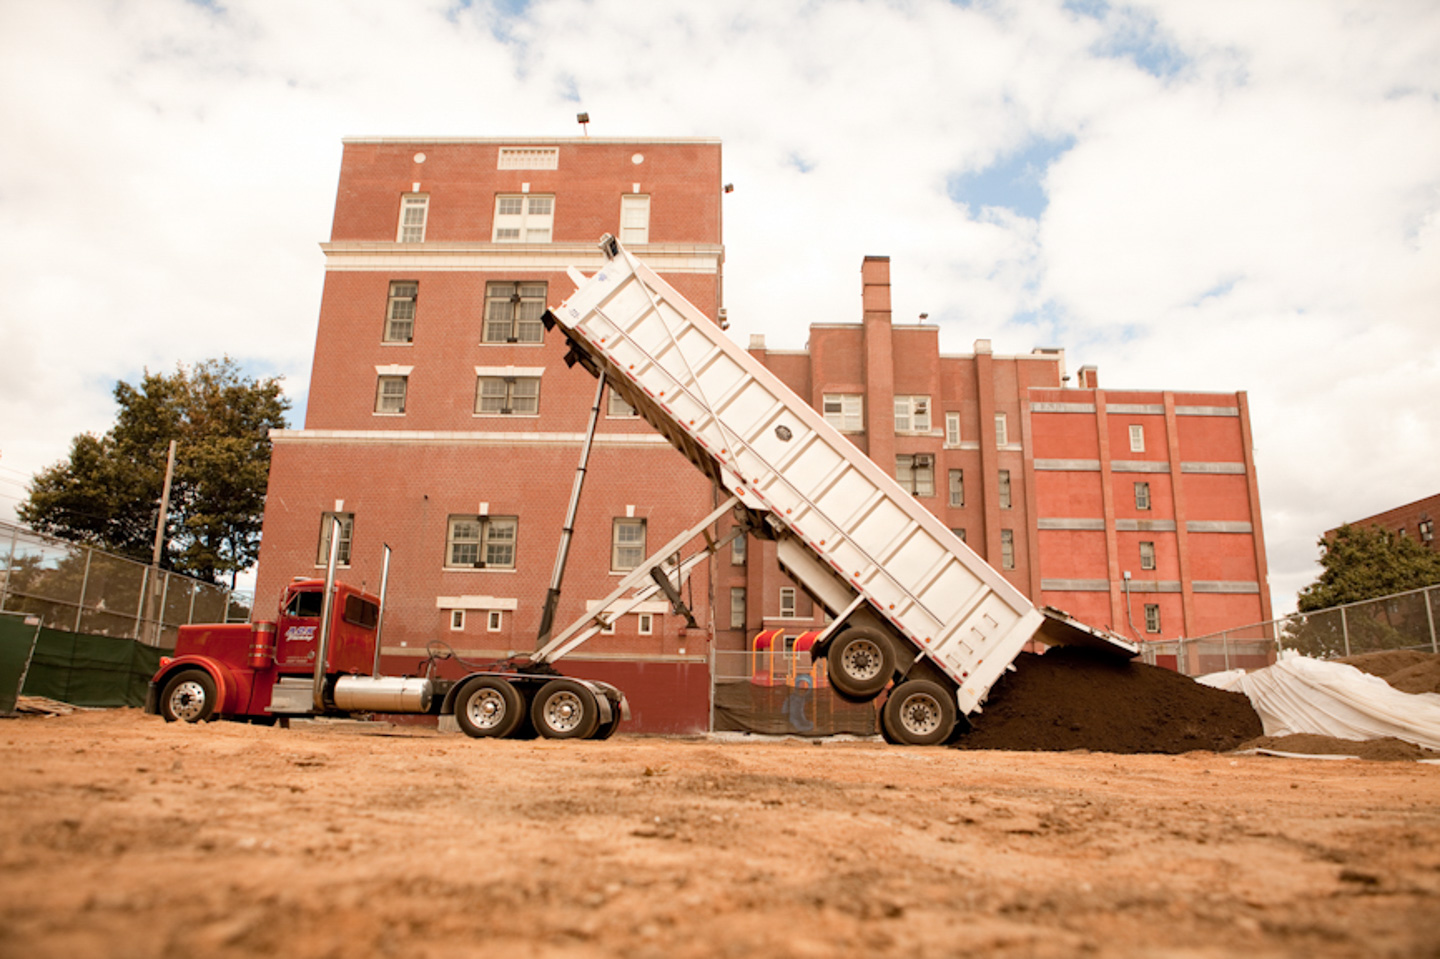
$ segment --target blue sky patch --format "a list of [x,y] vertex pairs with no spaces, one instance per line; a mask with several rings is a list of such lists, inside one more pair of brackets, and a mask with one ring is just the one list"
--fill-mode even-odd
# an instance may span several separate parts
[[1104,0],[1066,0],[1064,8],[1074,14],[1096,20],[1106,28],[1106,33],[1092,49],[1092,53],[1109,58],[1129,60],[1146,73],[1161,79],[1173,78],[1189,65],[1191,59],[1163,32],[1154,14],[1127,6],[1115,6]]
[[1074,137],[1066,136],[1061,138],[1033,141],[1024,148],[999,158],[988,167],[977,172],[954,174],[948,178],[946,186],[947,194],[951,200],[977,210],[987,207],[998,207],[1011,210],[1021,216],[1038,220],[1049,204],[1043,181],[1049,165],[1074,144]]

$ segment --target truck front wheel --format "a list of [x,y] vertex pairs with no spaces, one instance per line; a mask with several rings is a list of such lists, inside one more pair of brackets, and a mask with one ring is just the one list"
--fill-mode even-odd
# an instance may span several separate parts
[[203,669],[187,669],[177,673],[166,682],[159,699],[160,713],[166,722],[180,721],[194,723],[208,721],[214,717],[216,705],[216,688],[212,677]]
[[883,708],[881,719],[884,737],[889,742],[902,745],[936,745],[946,742],[955,730],[957,710],[953,695],[939,684],[928,680],[910,680],[900,684],[892,690]]
[[482,677],[467,683],[456,696],[454,703],[454,714],[460,729],[472,738],[505,738],[513,735],[524,719],[524,699],[513,685],[499,678]]
[[599,711],[594,695],[584,685],[568,679],[555,679],[545,684],[535,696],[531,709],[531,718],[535,728],[542,737],[553,739],[588,739],[595,734],[599,725]]
[[845,698],[854,702],[866,702],[879,694],[890,681],[894,672],[895,661],[894,652],[888,637],[873,629],[860,627],[844,630],[831,644],[826,655],[828,676],[832,687]]

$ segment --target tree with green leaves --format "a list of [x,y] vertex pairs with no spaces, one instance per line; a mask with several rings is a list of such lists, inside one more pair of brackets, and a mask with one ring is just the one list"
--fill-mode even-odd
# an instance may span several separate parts
[[1315,582],[1299,592],[1296,607],[1301,612],[1310,612],[1350,603],[1360,602],[1440,583],[1440,554],[1429,549],[1417,541],[1381,527],[1343,525],[1330,537],[1320,539],[1322,572]]
[[37,530],[147,562],[151,559],[170,439],[178,442],[161,566],[217,583],[253,565],[257,557],[270,457],[269,430],[284,427],[289,402],[282,394],[278,378],[245,378],[229,357],[180,367],[170,376],[145,372],[138,388],[121,380],[113,392],[119,408],[116,424],[104,435],[83,434],[73,438],[69,458],[35,475],[18,513],[21,519]]

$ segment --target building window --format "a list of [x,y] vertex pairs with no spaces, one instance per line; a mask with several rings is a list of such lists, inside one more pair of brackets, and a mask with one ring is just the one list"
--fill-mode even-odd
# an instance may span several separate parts
[[620,219],[620,241],[624,244],[648,244],[649,238],[650,196],[646,195],[627,195],[622,197]]
[[1129,432],[1130,448],[1131,452],[1145,452],[1145,447],[1144,429],[1143,425],[1129,425]]
[[999,507],[1002,509],[1012,509],[1011,475],[1009,470],[1000,470],[998,477],[998,489]]
[[501,147],[499,151],[497,169],[506,170],[558,170],[558,147]]
[[930,416],[930,402],[928,396],[903,396],[897,395],[894,399],[895,421],[895,431],[900,432],[927,432],[931,429]]
[[607,418],[638,418],[638,411],[611,388],[607,388]]
[[1015,569],[1015,562],[1014,533],[1009,529],[1001,529],[1001,560],[1003,569]]
[[520,282],[489,282],[486,288],[486,299],[482,338],[484,343],[528,343],[537,344],[543,342],[544,328],[542,318],[546,308],[547,287],[546,283]]
[[945,445],[952,447],[958,447],[961,442],[960,413],[951,411],[945,413]]
[[[744,565],[746,561],[747,537],[745,533],[739,533],[731,542],[731,564],[737,566]],[[731,531],[737,531],[739,527],[734,527]]]
[[405,413],[408,382],[408,377],[401,375],[379,375],[377,382],[377,388],[375,412],[387,414],[401,414]]
[[959,508],[965,506],[963,470],[948,470],[949,507]]
[[1161,632],[1161,621],[1160,608],[1158,604],[1145,604],[1144,608],[1145,624],[1145,629],[1147,633],[1153,633],[1157,634]]
[[1145,570],[1156,570],[1156,556],[1154,542],[1140,541],[1139,546],[1140,569]]
[[1150,510],[1151,506],[1150,487],[1148,482],[1134,482],[1135,505],[1137,510]]
[[328,566],[331,537],[334,519],[340,519],[340,535],[337,551],[337,565],[343,567],[350,566],[354,513],[347,513],[326,512],[321,514],[321,523],[316,566]]
[[1422,519],[1417,526],[1421,541],[1428,543],[1434,541],[1434,525],[1432,520],[1428,519]]
[[637,617],[637,630],[639,635],[651,635],[653,632],[653,613],[640,613]]
[[553,225],[554,195],[532,194],[497,195],[493,242],[547,243],[551,241]]
[[822,401],[824,419],[834,428],[843,432],[863,432],[863,397],[858,394],[825,394]]
[[390,283],[387,305],[386,321],[383,338],[383,342],[413,342],[413,337],[418,283],[411,281],[396,281]]
[[744,630],[746,623],[746,590],[742,587],[731,587],[730,592],[730,629]]
[[646,531],[645,519],[617,518],[613,521],[612,534],[612,571],[629,571],[639,566],[645,557]]
[[792,587],[781,587],[779,594],[780,600],[779,617],[791,619],[796,618],[796,589]]
[[966,542],[966,530],[963,528],[951,528],[951,532],[962,542]]
[[398,242],[407,243],[424,242],[428,207],[428,195],[418,194],[402,196],[399,227],[397,235]]
[[503,613],[499,610],[490,610],[487,614],[487,632],[498,632],[502,630],[503,622]]
[[537,377],[507,377],[479,376],[477,382],[475,412],[480,415],[538,415],[538,404],[541,380]]
[[448,523],[446,568],[514,569],[515,564],[518,521],[517,517],[471,516],[451,515]]
[[934,496],[934,456],[929,454],[904,454],[896,456],[896,478],[902,488],[916,496]]
[[459,609],[451,610],[450,623],[450,627],[451,631],[463,631],[465,627],[465,610]]
[[1009,440],[1008,435],[1008,419],[1006,413],[995,413],[996,444],[998,448],[1008,445]]

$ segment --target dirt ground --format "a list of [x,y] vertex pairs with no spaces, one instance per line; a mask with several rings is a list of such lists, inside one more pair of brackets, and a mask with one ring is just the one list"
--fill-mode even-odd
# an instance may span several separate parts
[[231,724],[167,725],[134,709],[0,720],[0,957],[300,956],[507,957],[912,956],[1440,956],[1440,766],[1406,762],[1318,761],[1195,752],[1172,756],[894,748],[872,741],[680,740],[621,735],[607,742],[476,741],[415,727],[297,723],[291,730]]

